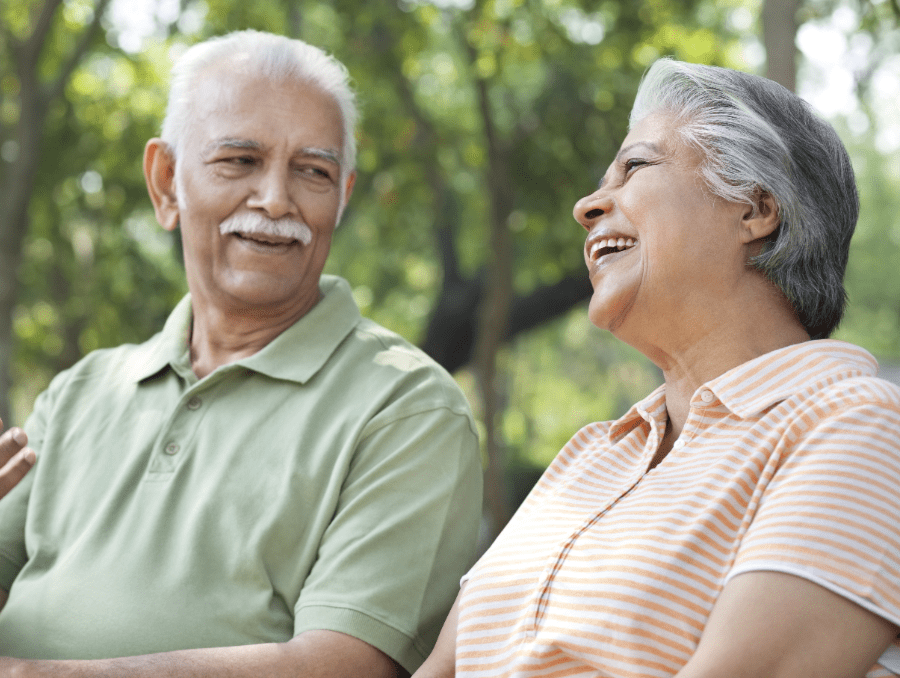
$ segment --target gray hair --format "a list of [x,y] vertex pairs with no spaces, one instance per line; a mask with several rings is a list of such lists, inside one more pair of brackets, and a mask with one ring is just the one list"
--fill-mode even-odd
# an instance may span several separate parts
[[241,68],[250,69],[271,80],[291,79],[314,84],[334,99],[340,109],[344,131],[341,164],[341,183],[355,166],[356,152],[355,129],[358,113],[347,70],[341,63],[318,48],[302,41],[255,30],[243,30],[212,38],[189,48],[177,62],[173,69],[168,103],[161,136],[176,157],[182,153],[194,103],[194,86],[197,79],[205,69],[216,63],[241,59]]
[[630,118],[631,128],[651,113],[661,112],[676,116],[682,139],[700,151],[704,158],[700,172],[711,192],[729,201],[744,203],[756,209],[761,192],[773,196],[778,208],[781,223],[751,263],[783,292],[812,339],[828,337],[841,321],[847,298],[843,283],[850,243],[859,213],[859,199],[849,155],[834,129],[818,117],[807,103],[774,81],[733,70],[663,59],[655,62],[643,77]]

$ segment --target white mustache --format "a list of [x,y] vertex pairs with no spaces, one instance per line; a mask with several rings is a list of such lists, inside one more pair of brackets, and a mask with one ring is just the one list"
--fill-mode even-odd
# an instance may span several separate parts
[[220,224],[220,232],[224,235],[232,232],[250,234],[260,234],[293,239],[307,246],[311,243],[313,235],[311,229],[303,222],[287,218],[274,220],[255,212],[241,212],[230,217]]

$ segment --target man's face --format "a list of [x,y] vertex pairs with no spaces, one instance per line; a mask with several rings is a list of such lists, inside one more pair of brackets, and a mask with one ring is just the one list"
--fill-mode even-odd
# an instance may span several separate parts
[[[319,300],[318,281],[326,261],[341,204],[349,196],[353,177],[341,186],[341,154],[343,135],[340,111],[333,99],[315,86],[294,81],[273,82],[222,67],[198,80],[194,95],[194,109],[176,165],[177,219],[181,226],[187,278],[196,312],[203,305],[276,317],[301,317]],[[235,232],[222,233],[221,224],[261,220],[300,222],[308,227],[311,238],[296,239],[290,230],[281,235],[250,232],[250,227],[237,226]]]

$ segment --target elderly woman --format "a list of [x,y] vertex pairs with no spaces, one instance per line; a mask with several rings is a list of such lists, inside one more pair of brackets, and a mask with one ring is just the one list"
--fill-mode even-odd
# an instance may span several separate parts
[[617,421],[589,424],[569,441],[496,542],[468,574],[434,652],[417,676],[509,676],[841,678],[887,676],[898,666],[891,643],[900,627],[900,390],[875,376],[877,364],[864,349],[829,339],[846,303],[842,280],[859,203],[848,155],[832,128],[817,118],[801,99],[771,81],[734,71],[661,60],[644,76],[632,114],[630,132],[596,190],[575,204],[574,215],[587,231],[584,256],[594,290],[589,309],[590,321],[643,352],[662,369],[666,382]]

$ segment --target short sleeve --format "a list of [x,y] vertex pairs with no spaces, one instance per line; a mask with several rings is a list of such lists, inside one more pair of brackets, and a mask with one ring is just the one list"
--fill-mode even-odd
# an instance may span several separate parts
[[316,629],[340,631],[364,640],[392,657],[412,673],[432,649],[444,620],[458,592],[458,581],[473,560],[481,511],[482,478],[477,439],[468,415],[445,408],[437,408],[370,426],[359,445],[335,514],[321,541],[316,560],[295,607],[295,633]]
[[32,414],[23,427],[28,435],[28,445],[38,453],[38,459],[35,466],[26,475],[7,495],[0,500],[0,588],[8,591],[19,572],[25,564],[27,559],[25,540],[25,532],[28,502],[40,460],[40,452],[49,414],[52,409],[53,394],[66,373],[63,373],[54,379],[50,387],[39,395]]
[[823,418],[788,442],[790,448],[761,498],[758,509],[739,548],[729,579],[743,572],[761,570],[781,571],[808,579],[894,623],[900,625],[900,412],[895,404],[857,402]]

